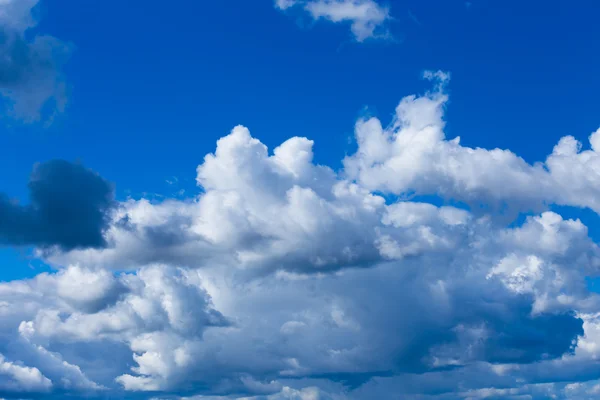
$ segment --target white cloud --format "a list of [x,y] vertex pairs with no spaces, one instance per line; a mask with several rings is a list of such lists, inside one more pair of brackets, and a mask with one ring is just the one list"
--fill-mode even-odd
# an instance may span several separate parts
[[314,20],[324,19],[336,23],[349,23],[354,37],[359,43],[369,38],[390,37],[385,26],[390,19],[389,9],[373,0],[276,0],[275,4],[278,9],[286,10],[298,5],[304,8],[311,16]]
[[299,3],[299,0],[276,0],[275,2],[275,6],[280,9],[283,10],[285,10],[289,8],[294,6]]
[[444,110],[448,97],[443,88],[449,76],[439,73],[426,73],[428,79],[437,79],[439,83],[434,91],[420,97],[414,96],[404,97],[396,109],[396,115],[389,127],[384,128],[380,120],[376,118],[359,120],[356,125],[356,137],[359,147],[357,152],[344,160],[345,169],[349,177],[357,180],[365,188],[403,195],[413,194],[422,195],[433,194],[474,205],[483,204],[497,212],[507,208],[511,211],[542,211],[550,204],[584,207],[599,211],[600,156],[594,143],[600,140],[600,129],[590,136],[591,149],[581,152],[581,145],[571,135],[562,138],[544,162],[531,165],[510,150],[461,147],[459,137],[450,140],[446,139],[444,131]]
[[[313,141],[293,137],[271,151],[240,125],[218,141],[214,153],[206,155],[195,172],[203,193],[194,199],[165,201],[129,200],[119,204],[106,235],[108,248],[37,253],[59,270],[27,280],[0,283],[0,350],[9,364],[37,372],[52,384],[47,395],[133,392],[141,398],[191,396],[195,399],[386,399],[391,392],[403,398],[479,398],[487,396],[563,396],[580,388],[566,385],[575,381],[600,379],[599,295],[587,291],[586,276],[599,276],[600,248],[589,238],[586,225],[547,210],[549,203],[594,207],[593,159],[596,151],[571,151],[566,138],[542,166],[529,165],[510,151],[471,149],[445,139],[443,131],[446,73],[428,75],[441,81],[432,93],[403,99],[395,122],[387,130],[375,119],[357,123],[358,151],[345,160],[346,169],[338,172],[313,162]],[[403,196],[413,192],[476,204],[472,210],[408,200]],[[499,218],[498,203],[510,210],[539,210],[518,224]],[[587,178],[564,177],[551,162],[581,166]],[[389,191],[401,197],[388,202],[376,191]],[[12,378],[11,396],[27,386]],[[575,197],[560,190],[579,190]]]
[[0,353],[0,391],[31,392],[46,392],[50,390],[52,386],[52,382],[47,378],[37,369],[19,365],[8,361]]

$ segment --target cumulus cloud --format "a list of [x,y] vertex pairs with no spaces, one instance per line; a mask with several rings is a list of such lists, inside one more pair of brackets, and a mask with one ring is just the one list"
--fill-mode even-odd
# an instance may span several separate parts
[[3,356],[0,353],[0,391],[13,391],[17,392],[26,391],[39,391],[44,392],[49,391],[52,386],[52,382],[47,377],[43,376],[37,368],[31,368],[13,363],[5,360]]
[[[98,368],[94,361],[118,358],[120,352],[127,352],[137,366],[130,369],[122,368],[122,376],[113,376],[103,383],[113,387],[115,379],[130,391],[166,389],[178,382],[178,376],[187,371],[199,355],[201,338],[204,330],[211,326],[228,327],[229,321],[213,308],[210,299],[199,283],[199,278],[191,272],[163,266],[150,266],[137,271],[136,275],[128,274],[110,277],[103,270],[94,272],[73,266],[56,274],[42,274],[31,280],[3,284],[0,293],[3,303],[0,315],[4,323],[0,333],[5,339],[0,351],[8,352],[20,362],[27,359],[47,375],[62,383],[60,387],[74,391],[104,390],[104,386],[89,379],[79,366],[69,363],[56,349],[62,349],[74,360],[87,359],[86,353],[95,355],[86,361],[92,364],[87,368]],[[105,354],[105,348],[115,348],[115,353]],[[53,348],[48,348],[49,343],[61,344]],[[90,375],[101,375],[98,371],[92,370]]]
[[[594,133],[591,150],[582,150],[564,138],[543,165],[530,165],[509,150],[470,149],[443,134],[447,73],[428,73],[435,87],[423,95],[403,98],[393,123],[385,130],[376,118],[356,123],[358,150],[345,159],[345,168],[339,172],[313,162],[313,142],[306,138],[292,137],[271,151],[241,125],[217,142],[214,152],[205,156],[195,172],[203,194],[188,200],[171,199],[158,203],[142,199],[121,201],[107,215],[103,247],[63,246],[40,250],[38,255],[57,268],[56,272],[0,285],[0,352],[6,367],[4,391],[15,397],[25,392],[60,398],[62,393],[164,399],[342,400],[357,399],[574,398],[593,395],[600,373],[600,296],[588,290],[586,279],[600,276],[600,249],[581,220],[565,218],[548,208],[553,204],[595,209]],[[468,206],[439,206],[410,198],[414,195],[436,195]],[[531,213],[518,221],[497,217],[508,210]],[[564,175],[568,164],[585,176]],[[31,378],[17,380],[14,370]],[[578,190],[578,197],[562,191]]]
[[12,200],[6,195],[0,194],[0,244],[9,245],[32,245],[41,247],[56,246],[66,249],[82,247],[99,247],[105,244],[103,232],[108,226],[110,211],[114,204],[112,185],[94,172],[80,165],[61,160],[54,160],[36,165],[30,177],[29,188],[31,205],[23,206]]
[[296,6],[300,6],[315,20],[323,19],[336,23],[349,23],[353,35],[356,41],[362,42],[369,38],[384,38],[389,36],[385,26],[390,19],[389,9],[373,0],[276,0],[275,5],[279,10],[287,10]]
[[4,101],[4,109],[10,114],[26,122],[38,121],[44,117],[51,118],[57,113],[63,112],[66,104],[66,88],[61,69],[68,58],[71,50],[69,45],[51,36],[38,34],[30,35],[30,31],[37,25],[31,11],[38,4],[38,0],[1,0],[0,6],[0,94]]
[[219,140],[215,153],[207,155],[198,169],[197,181],[204,187],[205,194],[193,201],[184,202],[170,200],[154,206],[146,200],[124,202],[115,214],[113,223],[105,235],[112,245],[104,250],[84,249],[66,253],[56,253],[49,256],[48,261],[64,264],[81,262],[91,266],[119,265],[119,268],[135,268],[153,262],[169,263],[191,267],[204,265],[208,262],[240,263],[250,273],[260,274],[283,268],[292,271],[327,271],[349,266],[365,265],[380,257],[375,242],[376,231],[364,228],[377,224],[384,207],[384,199],[368,192],[348,181],[338,180],[335,173],[329,168],[312,164],[312,141],[302,138],[292,138],[281,145],[269,156],[267,147],[251,136],[249,130],[240,126],[233,129],[231,134]]
[[394,119],[386,129],[378,118],[360,119],[356,125],[357,152],[343,160],[347,175],[369,190],[391,193],[401,196],[420,195],[434,195],[467,203],[473,206],[493,207],[495,212],[506,211],[542,211],[552,204],[590,208],[596,212],[600,211],[597,188],[600,181],[599,130],[589,135],[590,149],[582,151],[582,145],[573,136],[566,136],[561,139],[544,162],[529,164],[511,150],[471,148],[460,145],[460,137],[449,139],[445,137],[443,115],[448,96],[444,88],[449,78],[446,73],[426,73],[425,77],[437,82],[435,89],[423,96],[409,96],[404,98],[397,107]]

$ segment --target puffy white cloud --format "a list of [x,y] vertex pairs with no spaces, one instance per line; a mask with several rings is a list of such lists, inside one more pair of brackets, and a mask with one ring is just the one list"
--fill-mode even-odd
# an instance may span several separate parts
[[192,202],[167,201],[158,205],[151,204],[146,200],[130,201],[123,204],[106,239],[115,245],[107,249],[88,249],[48,255],[48,260],[58,264],[80,263],[87,266],[127,268],[158,262],[195,267],[217,263],[239,266],[257,275],[275,270],[324,272],[346,266],[360,266],[378,259],[379,255],[375,241],[377,234],[372,228],[378,224],[385,207],[384,198],[372,194],[353,183],[338,179],[335,173],[329,168],[312,164],[312,142],[302,138],[291,138],[276,149],[270,156],[266,147],[251,136],[245,127],[236,127],[229,135],[219,140],[216,152],[208,155],[199,167],[197,179],[206,193]]
[[[564,220],[552,213],[532,218],[519,228],[496,228],[483,220],[476,221],[467,211],[416,203],[390,205],[377,229],[384,230],[398,244],[414,240],[421,245],[408,256],[389,257],[384,252],[375,267],[343,270],[332,274],[297,275],[289,272],[255,276],[250,280],[233,265],[208,265],[196,270],[177,270],[164,266],[143,267],[134,275],[121,275],[118,279],[126,289],[117,300],[106,301],[102,310],[75,308],[60,297],[60,310],[42,307],[20,329],[32,340],[62,343],[109,341],[124,343],[132,354],[136,365],[131,371],[113,374],[119,384],[130,391],[169,391],[190,384],[211,388],[211,395],[233,393],[254,394],[271,380],[317,376],[339,376],[355,384],[385,371],[428,371],[450,365],[458,367],[484,362],[526,364],[572,352],[572,345],[579,335],[588,335],[586,322],[562,313],[578,306],[594,309],[595,298],[580,287],[585,277],[579,268],[569,279],[555,280],[554,271],[570,272],[571,264],[563,264],[562,257],[576,246],[594,254],[595,246],[590,240],[571,240],[579,234],[575,221]],[[528,260],[526,254],[543,265],[553,265],[553,274],[535,274],[526,290],[515,290],[505,275],[512,278],[512,267],[497,268],[512,257]],[[553,298],[554,289],[569,295],[569,302],[550,301],[535,310],[537,299]],[[438,248],[430,235],[418,236],[422,226],[447,243]],[[189,287],[206,297],[183,296]],[[565,245],[560,249],[553,245],[560,234]],[[209,309],[209,303],[229,320]],[[545,235],[548,239],[539,243],[534,240]],[[259,384],[248,384],[248,376]],[[54,276],[60,280],[65,271]],[[89,354],[89,346],[81,349]]]
[[[187,369],[195,354],[204,329],[210,326],[227,326],[228,322],[220,313],[211,308],[210,301],[205,292],[199,285],[198,275],[164,266],[149,266],[138,271],[135,275],[127,274],[114,277],[105,270],[92,271],[73,266],[54,275],[43,274],[30,281],[2,284],[0,290],[3,301],[2,318],[5,323],[0,333],[6,337],[5,346],[21,358],[31,362],[64,389],[90,391],[104,390],[103,386],[88,379],[79,366],[69,363],[58,351],[66,351],[72,361],[95,355],[88,361],[101,360],[104,364],[117,355],[104,353],[104,349],[113,347],[122,352],[128,347],[137,366],[132,368],[136,376],[125,373],[120,377],[112,376],[111,380],[117,379],[129,390],[150,390],[163,388],[166,380]],[[125,371],[122,366],[110,371]],[[26,306],[24,310],[19,308],[22,304]],[[111,381],[103,382],[110,385]]]
[[3,98],[5,105],[4,109],[14,116],[27,122],[36,121],[42,119],[42,109],[48,107],[52,109],[51,114],[46,117],[52,118],[55,114],[63,111],[66,104],[66,86],[60,69],[68,58],[71,50],[69,45],[51,36],[38,34],[30,35],[28,31],[36,26],[36,21],[32,15],[32,9],[37,5],[39,0],[0,0],[0,94]]
[[0,355],[0,390],[4,391],[27,392],[46,392],[50,390],[52,386],[51,380],[46,377],[37,369],[19,365],[5,360],[4,356]]
[[385,27],[390,18],[389,9],[373,0],[276,0],[275,4],[278,9],[286,10],[295,6],[299,5],[316,20],[323,19],[328,20],[335,23],[346,22],[350,23],[352,33],[356,41],[361,42],[369,38],[386,37],[390,37]]
[[600,129],[590,136],[591,149],[582,151],[580,143],[570,136],[562,138],[544,162],[531,165],[510,150],[461,147],[459,137],[449,140],[445,137],[443,113],[448,97],[444,89],[449,78],[447,74],[430,72],[424,76],[437,82],[435,90],[422,96],[409,96],[404,98],[397,107],[395,117],[389,127],[384,128],[378,118],[360,119],[355,126],[358,151],[344,160],[345,170],[348,176],[370,190],[392,193],[402,196],[413,195],[436,195],[470,204],[491,207],[493,212],[512,211],[542,211],[550,204],[591,208],[596,212],[600,211],[598,190],[600,179],[600,160],[597,143],[600,139]]
[[[510,151],[465,148],[443,136],[446,73],[430,73],[438,82],[433,93],[405,98],[399,105],[397,120],[386,130],[374,119],[357,123],[358,151],[346,159],[343,172],[314,164],[311,139],[293,137],[271,151],[242,126],[235,127],[197,167],[197,181],[204,191],[197,198],[153,203],[147,200],[126,200],[115,209],[106,235],[107,248],[40,250],[38,254],[59,270],[27,280],[0,284],[0,351],[9,363],[49,379],[48,396],[64,393],[109,393],[116,396],[205,399],[337,399],[408,398],[565,397],[594,389],[571,384],[600,378],[600,296],[588,290],[586,278],[599,275],[600,250],[580,220],[566,218],[546,208],[552,203],[593,208],[583,194],[595,192],[591,160],[596,151],[570,151],[565,138],[544,165],[529,165]],[[478,207],[439,206],[405,198],[407,194],[437,195]],[[562,176],[550,163],[559,161],[591,169],[585,179]],[[506,210],[539,210],[518,223],[497,217]],[[12,377],[11,396],[24,386]],[[381,191],[399,196],[386,202]],[[581,191],[575,198],[560,189]]]

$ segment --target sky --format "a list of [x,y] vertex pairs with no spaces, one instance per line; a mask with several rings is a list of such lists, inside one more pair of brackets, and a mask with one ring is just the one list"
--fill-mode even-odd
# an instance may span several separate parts
[[0,0],[0,399],[307,400],[428,399],[594,399],[600,395],[600,104],[598,5],[597,1],[435,0],[234,0],[228,1]]

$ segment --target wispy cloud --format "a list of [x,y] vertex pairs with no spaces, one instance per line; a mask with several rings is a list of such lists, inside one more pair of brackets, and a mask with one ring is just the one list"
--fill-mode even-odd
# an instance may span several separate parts
[[349,23],[351,28],[352,33],[356,41],[362,42],[369,38],[389,38],[389,33],[386,27],[386,23],[390,20],[390,16],[388,8],[379,4],[373,0],[276,0],[275,4],[278,9],[285,10],[298,6],[302,8],[316,20],[322,19],[337,23]]
[[32,15],[32,10],[37,4],[39,0],[0,0],[0,95],[3,99],[4,112],[27,123],[45,119],[49,122],[56,114],[64,111],[67,102],[66,87],[62,72],[63,65],[69,57],[71,50],[69,45],[52,36],[36,34],[31,35],[25,34],[36,27],[36,22]]

